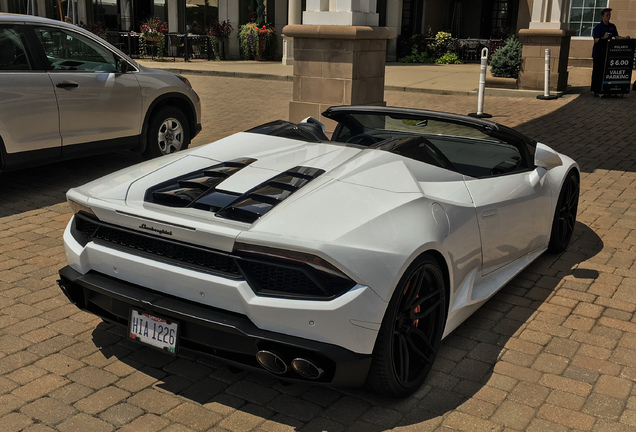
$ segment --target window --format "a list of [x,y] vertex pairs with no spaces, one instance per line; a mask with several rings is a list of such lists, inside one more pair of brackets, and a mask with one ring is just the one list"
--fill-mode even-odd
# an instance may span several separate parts
[[118,30],[118,7],[117,0],[100,0],[98,1],[94,1],[93,5],[94,17],[94,24],[99,24],[106,29]]
[[168,22],[168,16],[167,11],[166,0],[154,0],[154,15],[155,17],[159,17],[162,22]]
[[594,27],[601,19],[601,10],[607,7],[608,0],[572,0],[570,15],[570,23],[569,28],[576,32],[575,36],[586,37],[592,37],[592,32]]
[[0,27],[0,71],[30,70],[31,68],[24,46],[19,35],[15,29],[11,27]]
[[186,22],[189,27],[190,33],[199,34],[206,34],[213,21],[218,21],[218,1],[192,0],[186,0]]
[[510,25],[510,0],[494,0],[492,6],[492,10],[491,23],[492,33],[495,34],[498,32],[504,35],[508,33]]
[[47,27],[35,27],[35,31],[39,39],[43,46],[50,64],[50,70],[116,72],[116,60],[113,53],[100,45],[88,39],[81,35],[65,30]]

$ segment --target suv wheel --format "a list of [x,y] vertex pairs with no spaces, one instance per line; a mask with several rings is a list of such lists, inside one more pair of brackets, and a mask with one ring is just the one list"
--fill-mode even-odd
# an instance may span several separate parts
[[148,158],[152,158],[176,152],[187,148],[189,144],[189,133],[187,121],[183,113],[177,108],[171,106],[167,106],[160,109],[152,118],[148,130],[148,139],[146,148],[143,155]]

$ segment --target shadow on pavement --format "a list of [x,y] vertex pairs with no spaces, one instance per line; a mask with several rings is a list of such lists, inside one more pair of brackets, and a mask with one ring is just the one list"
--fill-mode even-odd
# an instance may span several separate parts
[[633,144],[636,131],[636,105],[633,100],[634,96],[595,98],[588,89],[560,108],[547,115],[535,118],[514,128],[541,142],[545,142],[556,150],[570,156],[578,162],[583,172],[589,173],[598,169],[609,170],[636,171],[636,148]]
[[[492,377],[493,371],[499,359],[507,355],[506,345],[511,338],[523,332],[529,320],[546,301],[564,278],[595,279],[599,274],[594,270],[585,268],[583,263],[602,251],[603,242],[590,228],[581,223],[577,223],[572,241],[567,251],[559,255],[544,254],[507,285],[444,341],[432,371],[421,389],[411,397],[403,399],[389,399],[370,393],[363,389],[338,389],[300,384],[285,384],[269,374],[238,370],[210,357],[185,349],[178,358],[136,344],[126,339],[124,328],[105,323],[98,324],[93,333],[93,340],[105,357],[115,356],[119,360],[159,381],[155,386],[208,407],[216,404],[266,418],[285,413],[285,408],[277,402],[286,394],[288,403],[293,400],[300,404],[327,396],[330,405],[337,400],[342,400],[354,407],[379,407],[387,410],[406,411],[410,413],[397,426],[413,425],[442,415],[457,408],[481,390]],[[260,413],[254,411],[255,405],[263,405]],[[308,413],[308,420],[316,416],[319,412]],[[318,410],[323,409],[318,402],[312,405]],[[290,416],[288,426],[296,426]],[[278,422],[286,423],[284,418],[277,418]]]
[[0,174],[0,203],[0,217],[8,216],[29,211],[64,202],[67,190],[142,161],[141,155],[127,152],[118,152],[71,160],[33,168],[29,168]]

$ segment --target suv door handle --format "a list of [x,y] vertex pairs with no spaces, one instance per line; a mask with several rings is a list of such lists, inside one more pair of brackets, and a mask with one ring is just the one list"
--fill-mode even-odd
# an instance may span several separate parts
[[76,82],[68,80],[65,81],[61,82],[60,82],[56,84],[56,87],[61,88],[74,88],[79,87],[79,84]]

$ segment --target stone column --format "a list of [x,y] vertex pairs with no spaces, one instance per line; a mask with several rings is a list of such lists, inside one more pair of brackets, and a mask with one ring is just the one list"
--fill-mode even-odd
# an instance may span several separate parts
[[521,70],[519,74],[518,83],[518,89],[539,90],[544,90],[545,68],[545,49],[550,49],[551,53],[550,66],[550,91],[567,91],[568,73],[567,69],[571,36],[575,33],[568,30],[548,30],[522,29],[518,32],[523,45]]
[[304,24],[315,25],[367,26],[378,26],[379,20],[379,16],[376,12],[376,0],[306,0],[306,10],[303,15],[304,19]]
[[523,47],[521,68],[518,80],[518,88],[523,89],[540,90],[544,89],[545,63],[545,49],[550,49],[551,53],[550,72],[550,78],[551,90],[566,91],[568,75],[567,68],[571,36],[575,33],[567,29],[569,20],[570,0],[535,0],[533,4],[532,19],[528,29],[520,29],[519,34]]
[[396,36],[392,29],[384,27],[350,26],[320,26],[296,25],[284,27],[283,33],[294,38],[294,59],[293,96],[289,109],[289,121],[297,122],[307,117],[312,116],[326,123],[328,130],[333,130],[328,120],[319,116],[328,106],[341,105],[385,105],[384,99],[386,40]]
[[[384,98],[385,65],[387,40],[396,37],[396,30],[385,27],[377,27],[379,18],[375,10],[375,0],[307,0],[307,11],[303,14],[304,25],[288,25],[282,30],[285,35],[294,38],[294,63],[293,96],[289,110],[289,121],[297,122],[311,115],[324,122],[328,130],[332,130],[334,123],[319,116],[328,106],[365,104],[372,105],[385,105]],[[376,27],[368,26],[374,22]]]
[[[288,18],[287,25],[300,25],[302,18],[302,13],[301,0],[288,0]],[[294,47],[293,42],[293,38],[283,35],[283,51],[282,63],[286,65],[292,65],[294,60],[293,51]]]

